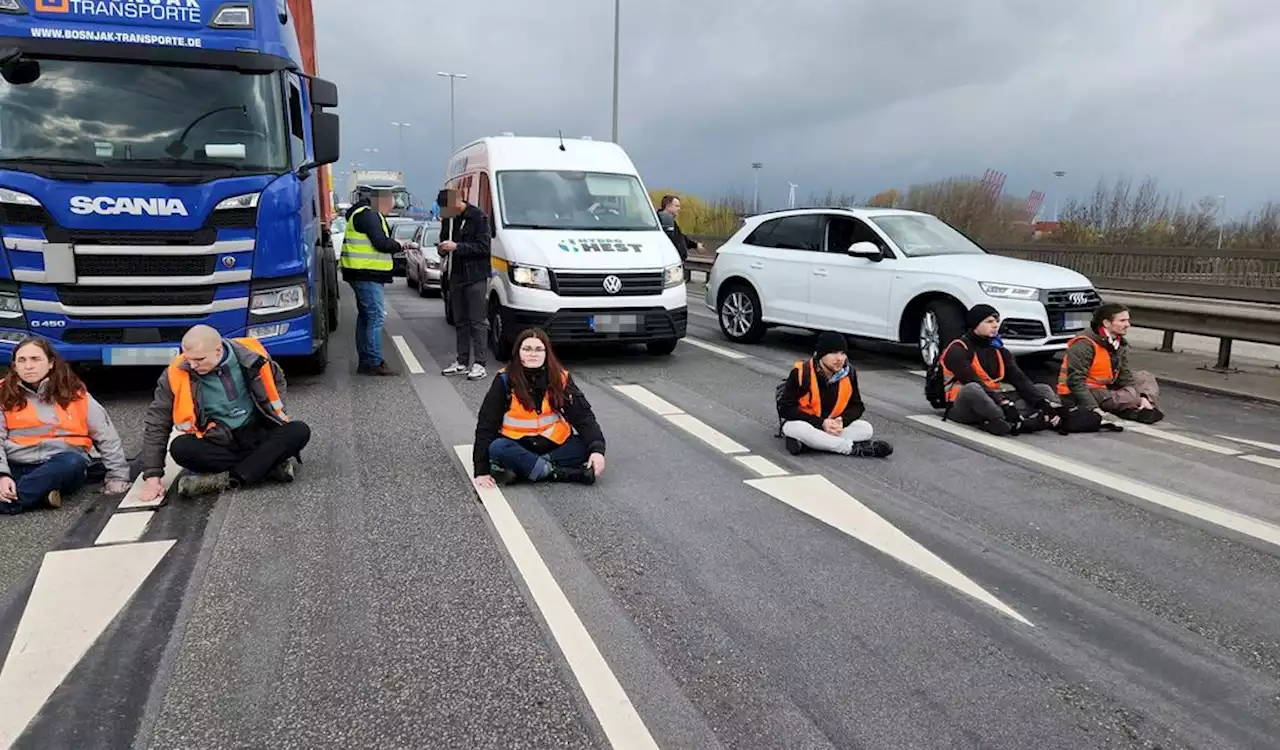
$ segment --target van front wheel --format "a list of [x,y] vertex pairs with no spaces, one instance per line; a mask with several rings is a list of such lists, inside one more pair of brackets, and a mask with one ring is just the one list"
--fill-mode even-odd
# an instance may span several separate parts
[[488,308],[488,337],[492,353],[496,361],[505,362],[511,356],[513,344],[507,331],[505,324],[503,307],[496,296],[490,298]]

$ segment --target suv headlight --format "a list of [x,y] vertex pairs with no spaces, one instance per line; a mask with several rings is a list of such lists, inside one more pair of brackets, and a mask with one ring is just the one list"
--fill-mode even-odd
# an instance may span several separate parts
[[664,268],[664,288],[671,288],[684,285],[685,281],[684,268],[683,264],[676,264]]
[[551,290],[550,272],[546,268],[534,266],[512,264],[509,268],[509,278],[515,285],[531,288]]
[[1021,286],[1002,283],[988,282],[979,282],[980,289],[989,297],[1022,300],[1038,300],[1040,295],[1040,289],[1033,287]]
[[306,303],[306,284],[296,284],[288,286],[252,291],[250,299],[250,312],[255,315],[274,315],[305,307]]
[[226,210],[256,208],[259,205],[260,193],[256,192],[232,197],[223,200],[216,205],[214,210]]

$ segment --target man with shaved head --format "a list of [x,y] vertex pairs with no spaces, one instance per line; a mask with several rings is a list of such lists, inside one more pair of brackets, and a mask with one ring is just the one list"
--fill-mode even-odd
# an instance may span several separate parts
[[168,438],[175,427],[180,434],[167,447],[175,462],[188,471],[178,479],[178,493],[189,497],[256,484],[267,478],[285,482],[293,481],[298,456],[310,439],[309,426],[288,416],[283,401],[286,385],[284,373],[257,339],[249,337],[226,340],[218,331],[204,324],[192,327],[182,338],[182,351],[159,378],[153,401],[146,414],[144,440],[140,457],[144,482],[141,501],[149,503],[164,494],[162,482]]

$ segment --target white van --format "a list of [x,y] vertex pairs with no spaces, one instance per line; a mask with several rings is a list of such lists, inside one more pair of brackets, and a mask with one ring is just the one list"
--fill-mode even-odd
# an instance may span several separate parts
[[[446,183],[489,216],[493,232],[491,272],[488,295],[489,337],[494,356],[501,361],[509,356],[514,338],[523,328],[541,327],[555,343],[644,343],[653,355],[669,355],[687,332],[687,303],[684,274],[679,254],[661,227],[643,183],[627,154],[618,144],[588,140],[506,136],[481,138],[457,150],[448,164]],[[445,288],[446,317],[452,322]]]

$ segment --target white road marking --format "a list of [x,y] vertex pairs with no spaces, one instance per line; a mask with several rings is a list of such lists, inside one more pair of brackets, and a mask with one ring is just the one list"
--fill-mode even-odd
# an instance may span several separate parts
[[128,513],[118,513],[111,516],[95,541],[95,545],[114,544],[137,541],[142,537],[156,512],[148,510]]
[[[135,481],[118,506],[116,510],[127,510],[143,508],[148,508],[152,509],[159,506],[164,500],[164,495],[152,502],[146,503],[141,502],[140,497],[141,490],[145,480],[140,475]],[[166,494],[183,469],[174,461],[167,447],[164,472],[162,479],[162,484],[165,489]],[[174,429],[170,436],[169,444],[181,433]]]
[[[498,533],[594,712],[612,747],[620,749],[658,747],[624,690],[511,508],[500,488],[477,488],[478,494]],[[453,449],[465,468],[470,466],[472,445],[458,445]]]
[[5,710],[0,712],[0,747],[9,747],[106,628],[113,621],[174,544],[173,540],[133,544],[126,544],[49,552],[44,558],[0,674],[0,695],[4,696]]
[[763,477],[783,476],[788,474],[788,472],[770,461],[760,456],[750,455],[744,456],[734,456],[735,460]]
[[674,415],[665,415],[666,419],[687,432],[726,454],[747,453],[748,449],[695,417],[687,414],[676,414]]
[[1168,430],[1129,421],[1125,421],[1122,425],[1126,430],[1210,452],[1230,456],[1239,455],[1242,451],[1209,443]]
[[1273,452],[1280,453],[1280,445],[1259,441],[1234,437],[1227,435],[1216,435],[1217,438],[1223,439]]
[[400,354],[409,372],[413,374],[423,374],[425,371],[405,340],[402,335],[392,335],[393,342]]
[[819,475],[802,475],[749,480],[745,483],[766,493],[778,500],[914,568],[1026,625],[1033,625],[1028,620],[990,594],[980,586],[938,557],[824,477]]
[[912,369],[907,371],[909,372],[907,373],[921,377],[927,377],[927,371],[925,370]]
[[748,359],[751,356],[744,354],[686,335],[683,341],[703,349],[734,360]]
[[907,417],[934,430],[941,431],[993,450],[1035,462],[1049,468],[1222,527],[1280,546],[1280,526],[1199,500],[1169,492],[1135,480],[1082,463],[1064,459],[1042,450],[1021,443],[1016,439],[995,437],[951,422],[944,422],[933,414]]
[[614,385],[614,389],[627,396],[641,405],[662,416],[684,414],[684,411],[663,399],[642,386],[636,385]]
[[1280,469],[1280,459],[1253,455],[1243,455],[1239,458],[1254,463]]

